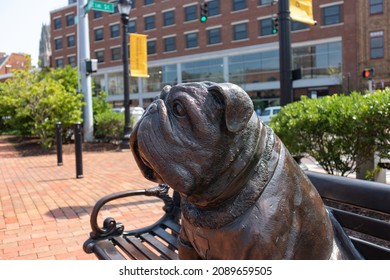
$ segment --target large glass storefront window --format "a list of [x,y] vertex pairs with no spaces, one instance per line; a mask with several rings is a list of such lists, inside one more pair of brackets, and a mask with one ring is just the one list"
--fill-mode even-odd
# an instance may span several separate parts
[[293,69],[301,68],[303,71],[302,78],[315,78],[328,76],[333,75],[337,75],[341,73],[342,59],[341,46],[341,42],[334,42],[330,43],[327,43],[309,46],[294,48],[293,51]]
[[239,84],[252,83],[267,82],[272,81],[279,80],[279,55],[277,49],[272,51],[262,52],[228,57],[229,71],[229,81],[233,83]]
[[178,80],[177,79],[177,66],[178,65],[174,64],[173,65],[169,65],[149,68],[148,70],[149,78],[145,79],[143,79],[144,83],[144,91],[149,92],[161,91],[162,88],[166,85],[173,85],[177,84]]
[[224,81],[223,76],[223,58],[217,58],[213,59],[197,61],[192,62],[182,63],[182,82],[194,82],[205,81],[222,82]]

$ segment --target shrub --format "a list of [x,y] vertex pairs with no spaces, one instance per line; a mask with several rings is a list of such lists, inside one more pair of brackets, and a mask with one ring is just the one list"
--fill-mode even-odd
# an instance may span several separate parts
[[121,139],[123,135],[124,125],[124,115],[120,113],[110,112],[112,111],[106,111],[95,116],[95,137],[102,140],[107,141],[117,141]]
[[390,128],[390,88],[383,91],[376,91],[372,94],[363,95],[354,91],[351,95],[336,95],[315,99],[303,97],[301,101],[292,103],[286,106],[271,120],[270,125],[282,140],[291,153],[295,155],[306,154],[313,156],[328,174],[339,174],[343,176],[358,171],[362,164],[370,160],[376,152],[383,158],[389,158]]

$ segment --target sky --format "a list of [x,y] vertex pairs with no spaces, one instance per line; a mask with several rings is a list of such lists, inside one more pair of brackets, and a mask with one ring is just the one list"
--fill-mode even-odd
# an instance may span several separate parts
[[37,66],[39,53],[39,44],[41,33],[42,24],[50,24],[50,11],[63,7],[68,5],[68,0],[0,0],[0,52],[3,52],[7,54],[16,53],[25,53],[31,55],[32,61],[32,65]]

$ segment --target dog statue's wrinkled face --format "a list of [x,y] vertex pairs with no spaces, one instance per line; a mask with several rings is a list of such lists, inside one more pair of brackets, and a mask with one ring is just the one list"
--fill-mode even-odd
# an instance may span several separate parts
[[[253,113],[253,104],[248,95],[238,86],[231,84],[219,84],[208,82],[201,83],[190,83],[180,84],[174,87],[166,86],[161,93],[158,99],[151,104],[135,127],[130,140],[130,145],[135,158],[144,176],[148,179],[159,183],[164,182],[185,196],[197,198],[197,200],[209,200],[225,191],[226,186],[217,187],[216,180],[228,170],[234,177],[234,169],[240,170],[240,166],[229,166],[237,159],[237,155],[244,153],[247,146],[251,144],[251,137],[243,132],[248,125],[250,118],[257,125],[258,120]],[[214,185],[213,189],[209,189],[210,185]]]

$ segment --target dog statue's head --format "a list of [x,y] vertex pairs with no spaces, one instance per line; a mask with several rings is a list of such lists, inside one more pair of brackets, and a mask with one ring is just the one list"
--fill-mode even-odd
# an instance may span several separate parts
[[130,139],[130,144],[134,157],[144,176],[148,179],[159,183],[164,182],[183,195],[190,201],[199,205],[205,205],[206,201],[210,202],[217,198],[221,199],[223,193],[227,195],[235,193],[234,186],[227,190],[226,182],[234,179],[250,161],[258,144],[259,132],[262,126],[254,112],[252,101],[245,91],[234,84],[226,83],[198,82],[200,83],[186,83],[164,87],[160,95],[146,110],[144,114],[135,127]]

